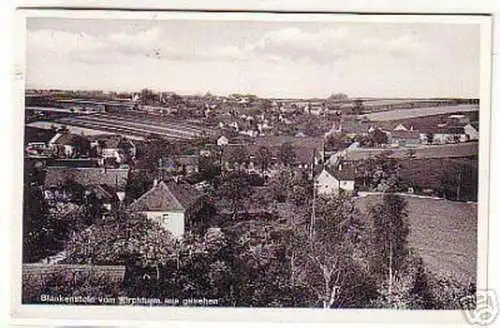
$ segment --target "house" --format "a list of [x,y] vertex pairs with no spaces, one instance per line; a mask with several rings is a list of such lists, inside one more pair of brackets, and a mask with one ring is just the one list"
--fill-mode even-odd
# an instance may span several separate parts
[[197,172],[199,172],[199,156],[197,155],[183,155],[175,157],[175,161],[176,165],[179,170],[184,173],[189,174]]
[[100,149],[101,156],[104,158],[113,158],[119,163],[124,161],[128,158],[133,159],[136,155],[136,147],[134,143],[130,140],[124,137],[117,135],[107,135],[99,138],[95,140],[97,145]]
[[49,142],[56,134],[55,130],[50,130],[33,127],[26,126],[24,135],[25,145],[26,146],[25,150],[28,156],[36,156],[43,155],[48,156],[50,153]]
[[426,129],[426,136],[432,136],[432,143],[443,144],[463,142],[470,140],[466,130],[470,133],[472,137],[478,137],[478,133],[474,133],[475,128],[471,125],[470,127],[464,128],[468,125],[457,125],[451,126],[446,123],[442,123],[430,128]]
[[89,155],[90,147],[90,141],[85,137],[80,135],[72,134],[68,132],[58,132],[48,143],[48,147],[57,155],[63,157],[76,157],[84,155]]
[[123,201],[125,197],[125,189],[128,179],[128,169],[109,169],[100,167],[96,168],[79,168],[57,167],[47,167],[45,171],[44,190],[60,189],[67,183],[71,181],[85,188],[90,186],[101,185],[106,185],[112,187],[116,195],[120,201]]
[[199,171],[199,155],[181,155],[174,157],[164,157],[159,160],[159,168],[165,172],[172,175],[183,174],[191,174]]
[[153,187],[132,203],[129,207],[132,211],[144,214],[150,219],[158,222],[167,230],[177,237],[182,237],[184,234],[195,222],[193,222],[194,216],[203,206],[203,194],[189,184],[178,182],[159,182],[155,181]]
[[408,131],[409,129],[404,125],[400,123],[401,124],[398,124],[395,128],[394,126],[393,131]]
[[217,145],[219,146],[223,146],[228,144],[229,143],[229,139],[228,138],[224,136],[220,136],[217,140]]
[[355,188],[355,170],[351,167],[342,168],[342,164],[341,164],[334,170],[332,166],[324,167],[320,174],[316,177],[315,182],[316,190],[319,195],[337,195],[342,192],[354,192]]
[[334,122],[331,129],[327,132],[325,136],[327,136],[338,133],[339,134],[343,134],[347,136],[352,138],[359,135],[364,136],[368,135],[369,133],[374,131],[375,127],[371,124],[362,122],[354,121],[343,121],[339,122]]
[[421,142],[421,135],[418,131],[412,130],[395,130],[397,131],[392,131],[390,134],[390,142],[393,147],[397,147],[414,146],[419,145]]
[[464,131],[468,138],[468,140],[479,140],[479,124],[477,123],[468,123],[463,127]]
[[115,189],[111,186],[104,184],[98,185],[92,185],[87,187],[85,191],[86,195],[93,194],[101,202],[103,207],[106,211],[110,211],[118,206],[120,202],[120,200],[117,195]]

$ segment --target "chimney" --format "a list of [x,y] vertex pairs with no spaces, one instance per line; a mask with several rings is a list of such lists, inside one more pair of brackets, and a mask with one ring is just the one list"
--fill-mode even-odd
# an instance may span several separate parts
[[342,165],[341,162],[338,166],[338,171],[342,171]]
[[410,131],[413,131],[414,129],[412,125],[410,128]]
[[153,187],[156,187],[158,184],[158,179],[155,178],[153,182]]

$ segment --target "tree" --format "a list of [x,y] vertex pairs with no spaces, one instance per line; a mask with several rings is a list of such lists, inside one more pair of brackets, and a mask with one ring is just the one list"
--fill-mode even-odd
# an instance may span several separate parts
[[387,282],[388,294],[391,295],[394,280],[408,255],[408,243],[407,239],[409,232],[409,225],[407,221],[406,202],[401,196],[393,194],[385,194],[382,203],[375,205],[368,210],[373,220],[373,249],[375,250],[373,267],[376,273],[383,276]]
[[288,142],[284,142],[280,147],[279,152],[279,157],[282,163],[283,163],[287,166],[290,166],[294,164],[296,157],[296,155],[292,144]]
[[145,88],[141,90],[140,94],[140,98],[142,102],[143,103],[149,105],[153,103],[156,100],[157,96],[152,90]]
[[127,198],[130,200],[137,199],[152,187],[155,178],[154,173],[142,170],[134,170],[130,169],[128,173],[127,184],[125,188]]
[[293,238],[291,235],[293,232],[288,225],[271,222],[249,220],[240,222],[227,227],[232,257],[232,281],[230,292],[233,306],[285,307],[298,306],[307,306],[311,297],[304,287],[293,283],[288,249]]
[[434,142],[434,134],[432,133],[428,133],[427,132],[426,137],[427,144],[433,144]]
[[466,199],[474,200],[477,199],[477,168],[474,167],[467,162],[455,161],[449,161],[443,163],[448,165],[444,166],[444,168],[442,173],[441,184],[448,196],[458,201]]
[[348,195],[329,198],[319,198],[315,218],[314,232],[311,237],[305,229],[300,229],[294,237],[293,255],[294,261],[294,278],[297,284],[303,286],[316,296],[316,300],[324,308],[358,306],[371,298],[374,293],[366,282],[370,281],[363,254],[367,251],[362,244],[365,227],[359,213]]
[[24,185],[23,210],[23,247],[22,251],[23,255],[23,262],[34,262],[46,256],[47,254],[45,240],[46,242],[46,231],[43,229],[47,226],[48,208],[41,192],[38,188],[29,187],[28,185]]
[[159,165],[159,160],[165,156],[174,154],[174,148],[172,144],[168,141],[160,136],[150,135],[146,140],[146,144],[144,147],[144,151],[140,163],[141,163],[140,167],[148,170],[155,173]]
[[246,176],[240,172],[236,171],[225,176],[221,186],[218,189],[217,193],[219,197],[225,200],[229,201],[230,206],[233,220],[236,220],[239,211],[243,209],[245,204],[245,200],[251,195],[251,187]]
[[68,262],[78,264],[111,265],[130,265],[141,268],[153,267],[156,274],[160,266],[164,264],[174,253],[174,239],[170,232],[161,227],[159,222],[148,219],[143,214],[136,214],[123,211],[117,211],[104,220],[93,225],[88,229],[74,235],[68,243],[66,250]]
[[257,161],[260,165],[260,167],[263,174],[268,168],[271,161],[272,155],[272,154],[268,147],[264,146],[261,146],[258,151],[256,157]]
[[325,142],[325,148],[328,150],[339,151],[345,149],[349,144],[351,142],[349,138],[342,134],[336,134],[338,133],[329,135],[328,136]]
[[229,152],[228,161],[234,165],[235,163],[238,169],[242,167],[242,165],[248,161],[248,155],[244,147],[242,146],[238,146],[233,148],[229,151],[228,149],[225,150]]
[[369,134],[371,141],[374,145],[380,145],[387,144],[388,142],[388,137],[386,133],[377,128],[378,129],[375,129],[371,132]]
[[363,101],[360,99],[355,99],[354,101],[354,105],[352,109],[353,113],[358,115],[363,113],[364,109]]
[[88,156],[90,153],[91,148],[90,143],[90,141],[86,138],[82,136],[79,136],[75,137],[71,145],[75,148],[75,152],[76,156]]

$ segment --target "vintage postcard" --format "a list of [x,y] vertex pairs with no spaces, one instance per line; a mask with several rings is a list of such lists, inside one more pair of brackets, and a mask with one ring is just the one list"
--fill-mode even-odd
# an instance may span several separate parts
[[358,15],[252,12],[145,12],[46,10],[18,10],[16,92],[19,129],[19,183],[22,187],[16,224],[14,269],[15,286],[14,315],[19,318],[65,318],[90,316],[95,319],[247,320],[332,322],[351,321],[409,321],[455,323],[486,323],[494,320],[498,306],[486,280],[487,247],[490,105],[491,16]]

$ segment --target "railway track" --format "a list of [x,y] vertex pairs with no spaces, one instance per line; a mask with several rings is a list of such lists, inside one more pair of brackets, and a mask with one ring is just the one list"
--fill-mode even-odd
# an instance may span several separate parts
[[97,130],[108,131],[113,133],[122,134],[126,134],[133,135],[141,137],[146,137],[151,134],[157,134],[172,140],[188,140],[192,139],[196,137],[196,135],[187,136],[183,136],[178,134],[173,133],[169,133],[163,130],[158,130],[152,127],[141,128],[125,126],[114,123],[99,122],[93,121],[69,119],[59,119],[55,122],[62,124],[70,125],[80,127]]
[[125,132],[129,134],[138,135],[142,137],[152,133],[158,134],[171,139],[184,140],[194,139],[204,133],[208,135],[215,133],[209,129],[197,128],[183,124],[164,122],[151,119],[139,119],[132,117],[118,117],[112,114],[100,113],[91,115],[68,117],[57,119],[57,123],[84,127],[91,129],[97,129],[115,132]]

